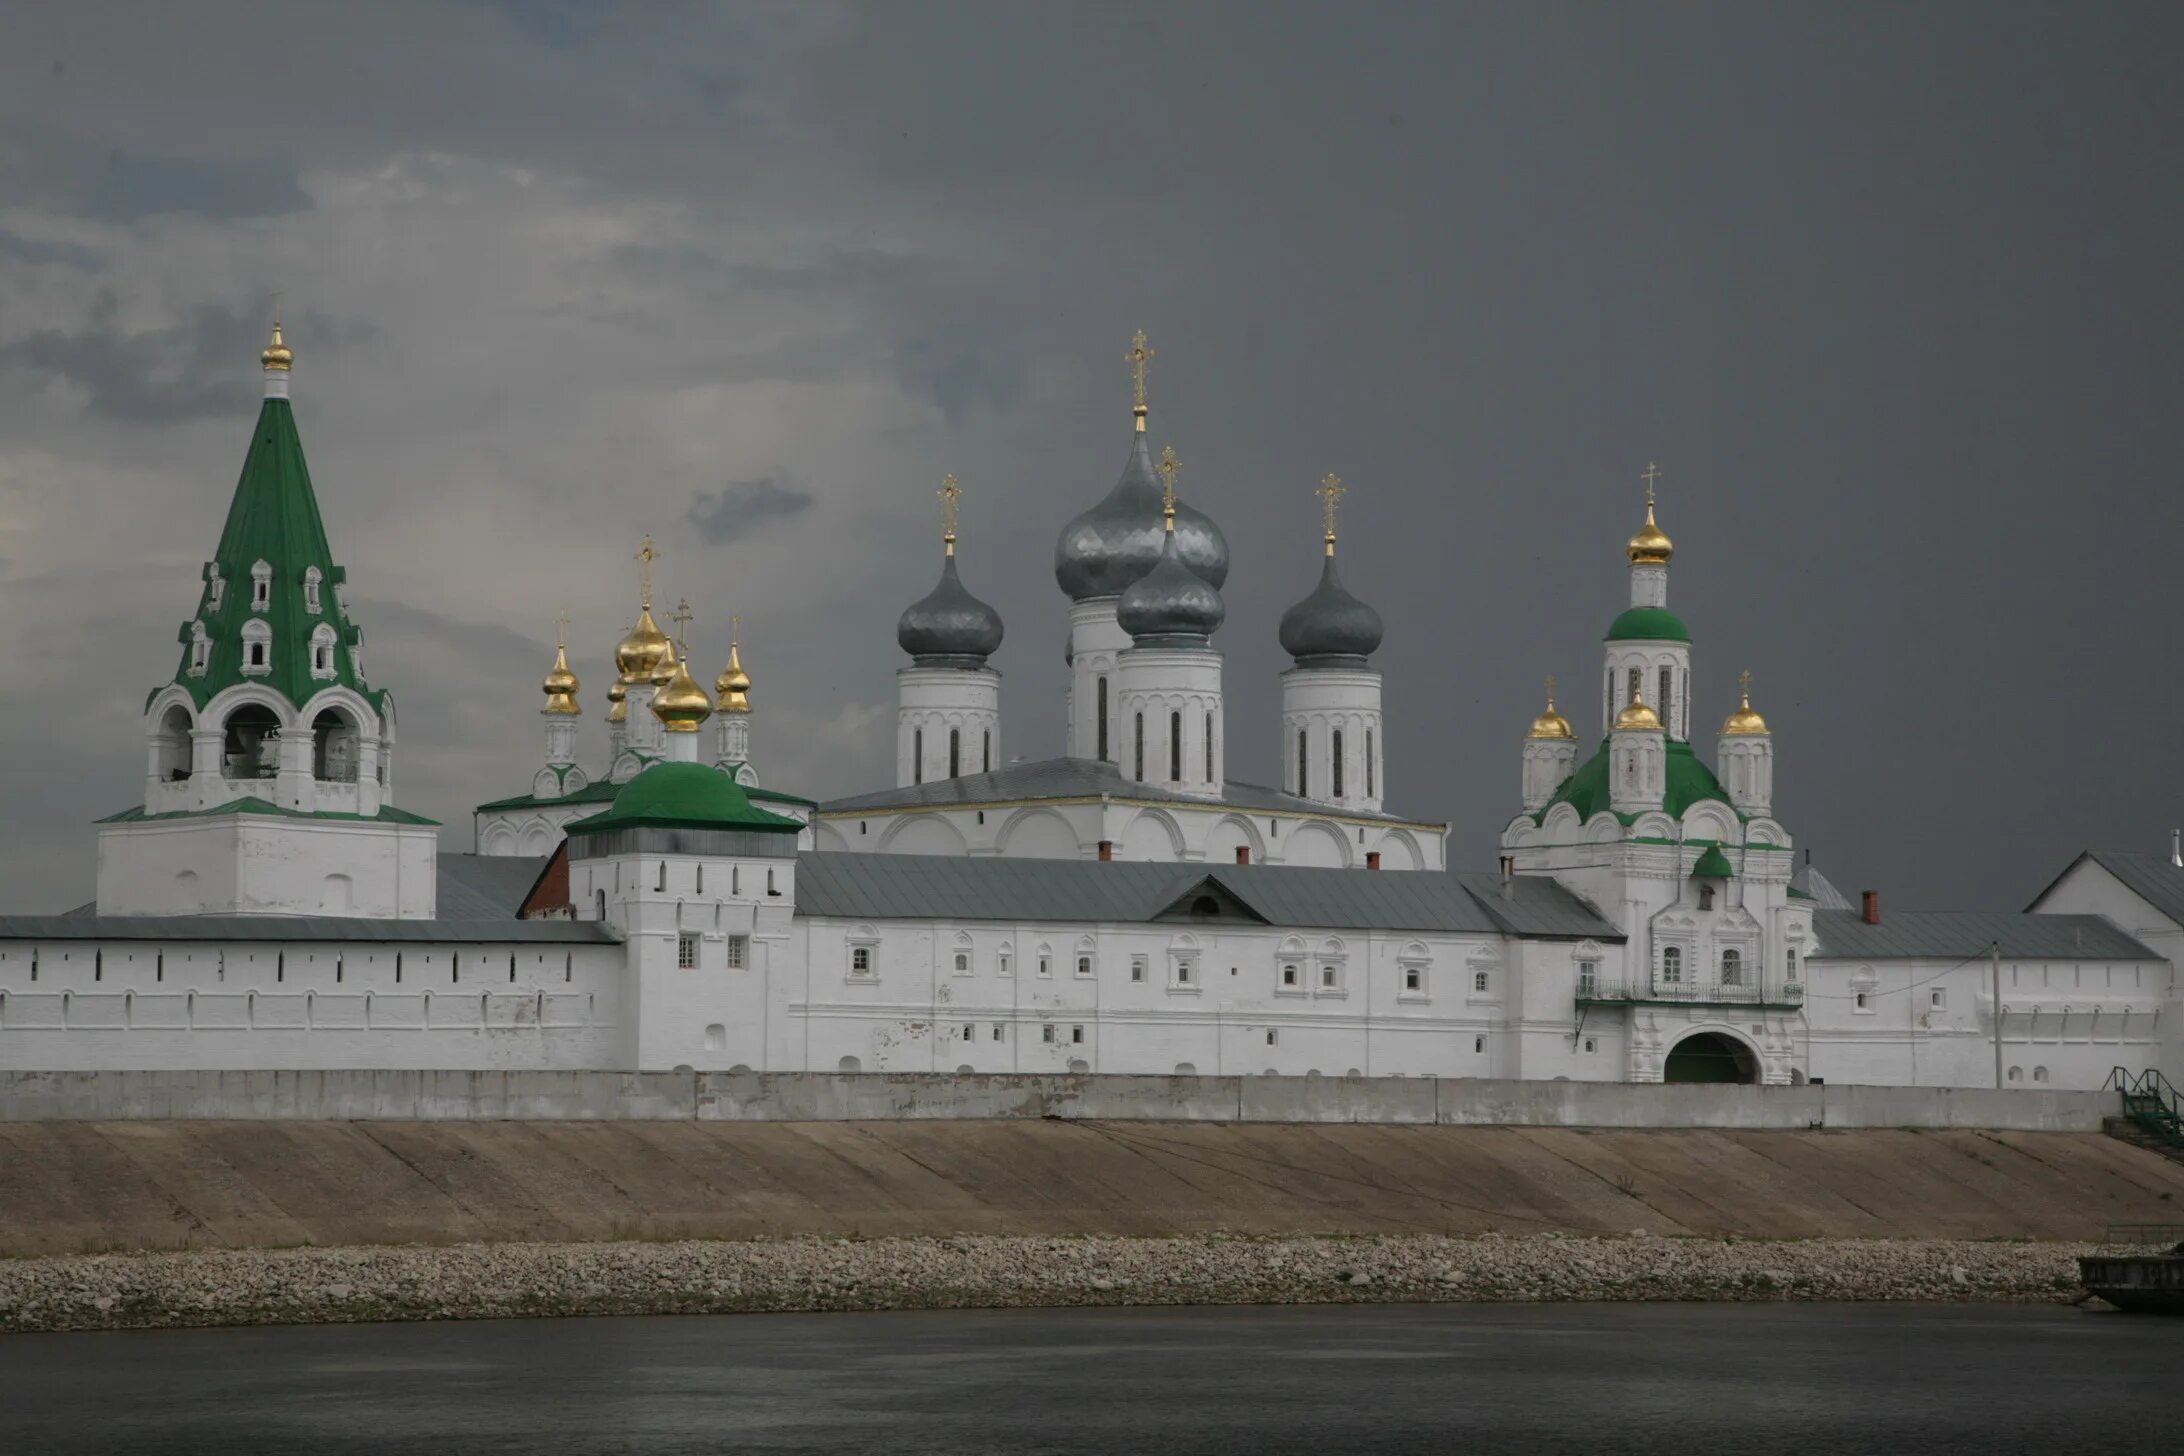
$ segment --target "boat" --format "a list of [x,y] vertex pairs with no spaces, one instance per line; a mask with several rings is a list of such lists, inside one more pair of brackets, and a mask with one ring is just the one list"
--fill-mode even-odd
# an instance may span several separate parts
[[2139,1313],[2184,1314],[2184,1224],[2134,1224],[2110,1226],[2097,1252],[2079,1257],[2081,1282],[2086,1290],[2122,1310]]

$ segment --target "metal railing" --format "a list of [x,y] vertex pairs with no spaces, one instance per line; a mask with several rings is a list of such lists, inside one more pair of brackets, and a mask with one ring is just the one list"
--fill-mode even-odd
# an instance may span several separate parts
[[2147,1134],[2177,1146],[2184,1146],[2184,1107],[2180,1107],[2179,1091],[2159,1070],[2149,1069],[2135,1073],[2121,1066],[2112,1070],[2106,1086],[2120,1093],[2124,1115]]
[[1576,999],[1581,1004],[1607,1005],[1618,1004],[1730,1005],[1743,1007],[1794,1008],[1803,1006],[1804,988],[1800,981],[1780,981],[1771,985],[1715,982],[1606,981],[1580,977]]

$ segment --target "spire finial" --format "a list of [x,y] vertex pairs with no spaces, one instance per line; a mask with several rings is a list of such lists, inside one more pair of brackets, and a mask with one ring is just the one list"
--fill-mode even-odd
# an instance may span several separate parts
[[1554,675],[1550,674],[1545,677],[1546,707],[1550,712],[1555,708],[1555,692],[1558,681]]
[[731,647],[733,651],[739,645],[740,639],[740,614],[731,616]]
[[956,504],[962,492],[955,475],[951,473],[944,477],[943,485],[937,493],[944,503],[944,542],[946,555],[951,556],[955,555],[956,535]]
[[1157,469],[1163,478],[1163,510],[1165,530],[1173,534],[1177,499],[1173,480],[1180,467],[1180,462],[1172,447],[1164,447]]
[[1148,365],[1156,351],[1148,347],[1145,332],[1141,329],[1135,333],[1132,350],[1124,357],[1132,369],[1134,388],[1133,413],[1136,431],[1143,432],[1146,428],[1148,410],[1146,396],[1146,378]]
[[1347,493],[1348,487],[1344,486],[1339,476],[1331,472],[1324,476],[1315,493],[1321,497],[1324,503],[1324,536],[1325,554],[1331,557],[1335,555],[1337,507],[1341,496]]
[[679,600],[676,609],[670,618],[678,625],[677,637],[678,655],[687,657],[687,634],[688,624],[694,619],[687,597]]
[[557,614],[556,620],[557,632],[557,648],[565,651],[567,643],[567,629],[572,621],[564,607]]
[[652,565],[659,554],[649,533],[643,537],[636,557],[641,561],[642,605],[648,611],[652,604]]
[[1752,677],[1750,670],[1745,668],[1739,675],[1740,692],[1743,706],[1749,709],[1749,688]]
[[1640,475],[1647,482],[1647,503],[1650,510],[1656,502],[1655,485],[1661,473],[1657,464],[1650,461],[1647,467]]
[[261,366],[268,376],[278,375],[285,376],[278,380],[269,377],[267,383],[268,395],[286,394],[285,375],[292,369],[293,352],[285,342],[280,321],[279,296],[277,292],[274,296],[273,320],[268,344],[261,352]]
[[1627,558],[1633,566],[1667,566],[1673,556],[1673,543],[1657,523],[1655,511],[1656,497],[1655,485],[1662,472],[1657,464],[1650,461],[1640,476],[1646,483],[1646,512],[1644,524],[1628,543]]

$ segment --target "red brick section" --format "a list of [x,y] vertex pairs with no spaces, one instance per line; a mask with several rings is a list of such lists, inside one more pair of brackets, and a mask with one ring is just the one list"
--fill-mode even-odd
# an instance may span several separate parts
[[519,910],[519,918],[526,919],[558,912],[566,913],[572,911],[568,846],[565,839],[558,845],[529,891]]

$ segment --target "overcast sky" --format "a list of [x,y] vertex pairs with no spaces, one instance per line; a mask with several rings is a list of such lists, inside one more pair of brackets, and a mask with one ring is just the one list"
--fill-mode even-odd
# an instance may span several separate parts
[[1486,868],[1517,800],[1520,740],[1550,671],[1587,738],[1599,724],[1600,634],[1627,597],[1622,547],[1643,509],[1638,471],[1658,459],[1675,606],[1692,627],[1703,753],[1745,667],[1777,736],[1777,812],[1836,883],[1920,908],[2020,905],[2082,847],[2162,848],[2179,818],[2180,409],[2184,394],[2183,7],[2152,5],[992,4],[0,4],[0,877],[7,909],[57,909],[91,897],[96,817],[140,802],[143,698],[168,677],[249,438],[270,295],[285,293],[298,421],[375,677],[400,703],[397,797],[470,847],[470,804],[527,788],[556,611],[571,613],[587,761],[602,764],[609,651],[635,612],[637,537],[659,537],[663,595],[690,597],[708,680],[741,612],[765,781],[821,798],[891,783],[895,615],[937,576],[939,477],[961,477],[964,580],[1005,615],[1005,753],[1060,752],[1066,605],[1050,574],[1057,529],[1113,483],[1130,443],[1123,354],[1136,327],[1152,336],[1153,439],[1184,458],[1181,486],[1227,530],[1230,771],[1277,783],[1277,616],[1316,576],[1315,481],[1344,475],[1347,579],[1384,613],[1389,807],[1452,824],[1451,863]]

